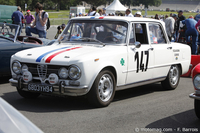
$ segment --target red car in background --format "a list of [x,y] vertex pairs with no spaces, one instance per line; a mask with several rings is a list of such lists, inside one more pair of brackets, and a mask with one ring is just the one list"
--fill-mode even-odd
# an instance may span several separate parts
[[195,66],[200,63],[200,55],[191,55],[191,67],[187,73],[183,75],[181,76],[183,77],[191,77],[192,71]]
[[[189,74],[191,73],[192,78],[195,91],[195,92],[189,95],[189,97],[194,99],[194,107],[196,115],[200,120],[200,63],[198,61],[198,64],[196,64],[198,60],[199,61],[200,61],[200,56],[198,55],[191,55],[195,57],[194,58],[192,57],[191,63],[193,63],[193,68],[194,69],[190,69],[190,70],[187,74],[191,75]],[[190,71],[192,70],[192,72]],[[193,62],[192,61],[193,59]]]

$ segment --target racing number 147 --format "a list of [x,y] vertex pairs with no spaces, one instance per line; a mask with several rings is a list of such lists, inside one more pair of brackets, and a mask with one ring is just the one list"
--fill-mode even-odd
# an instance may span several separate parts
[[[140,53],[136,52],[135,57],[135,61],[137,61],[137,68],[136,73],[138,73],[140,69],[143,73],[143,71],[147,71],[148,67],[149,55],[149,51],[141,51],[141,59],[139,58],[139,54]],[[143,63],[143,57],[144,59],[146,56],[146,63]],[[143,56],[143,54],[145,54],[144,57]]]

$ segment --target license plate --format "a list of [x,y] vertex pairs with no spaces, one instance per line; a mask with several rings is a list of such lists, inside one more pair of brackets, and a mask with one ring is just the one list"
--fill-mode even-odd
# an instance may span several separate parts
[[53,86],[49,85],[35,84],[28,84],[28,90],[30,91],[41,92],[45,92],[49,93],[53,92]]

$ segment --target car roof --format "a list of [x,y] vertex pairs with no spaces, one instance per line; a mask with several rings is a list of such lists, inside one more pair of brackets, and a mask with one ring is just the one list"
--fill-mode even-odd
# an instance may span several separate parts
[[161,22],[163,21],[150,18],[136,17],[132,17],[116,16],[86,16],[82,17],[75,17],[70,20],[92,20],[90,19],[95,20],[107,20],[122,21],[131,22],[135,21],[150,22],[156,22],[163,23]]

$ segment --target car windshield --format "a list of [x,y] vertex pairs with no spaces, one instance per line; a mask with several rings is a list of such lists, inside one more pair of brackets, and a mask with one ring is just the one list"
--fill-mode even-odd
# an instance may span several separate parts
[[16,35],[18,32],[18,25],[4,23],[0,23],[0,37],[3,37],[8,38],[14,40],[15,39]]
[[125,22],[117,21],[89,20],[74,20],[70,21],[65,29],[58,39],[59,41],[64,42],[76,42],[80,43],[81,41],[82,45],[85,41],[86,43],[90,42],[95,42],[98,44],[104,45],[109,43],[110,44],[120,44],[125,43],[126,39],[127,30],[128,24]]

